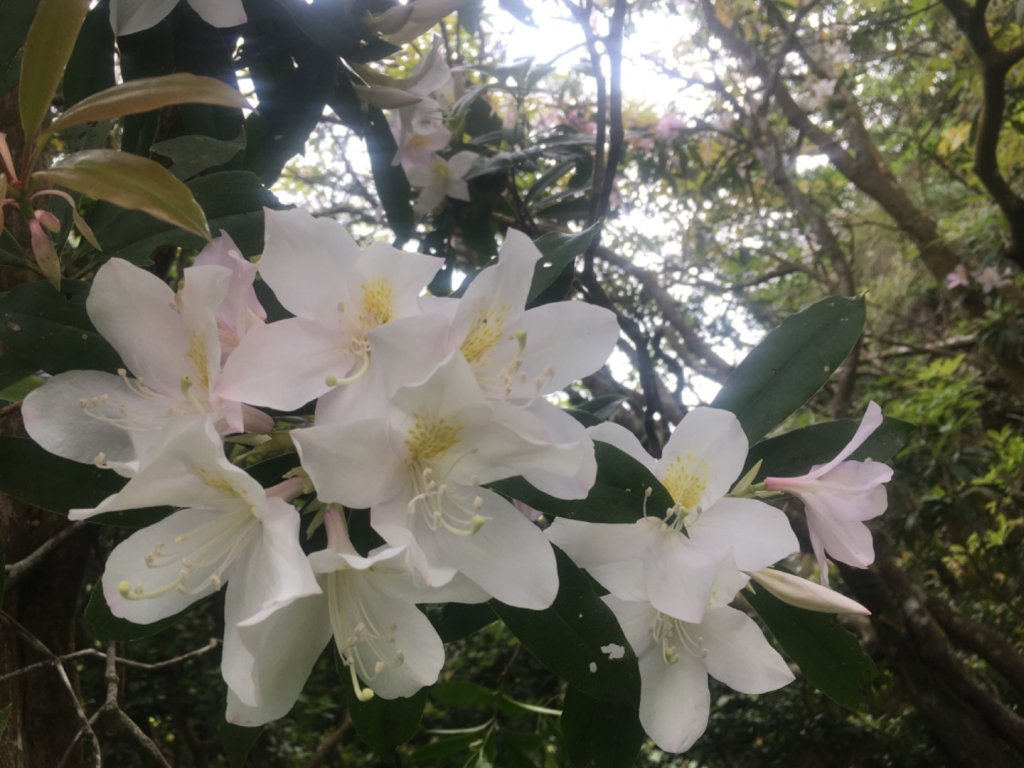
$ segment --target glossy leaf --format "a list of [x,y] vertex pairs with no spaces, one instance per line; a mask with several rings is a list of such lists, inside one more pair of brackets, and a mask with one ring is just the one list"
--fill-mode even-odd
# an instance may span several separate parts
[[219,734],[222,747],[227,758],[230,768],[243,768],[248,764],[248,756],[259,737],[263,731],[262,727],[249,728],[222,721],[219,728]]
[[13,72],[18,54],[22,47],[35,14],[39,0],[0,0],[0,18],[4,19],[0,27],[0,94],[6,93],[7,87],[14,87],[17,72]]
[[153,636],[174,626],[205,601],[195,603],[176,615],[148,624],[137,624],[115,616],[110,611],[103,594],[101,583],[96,583],[92,591],[84,613],[84,618],[91,628],[97,640],[103,642],[134,640]]
[[27,377],[35,373],[37,368],[21,361],[9,353],[0,356],[0,388],[6,388],[16,384]]
[[770,333],[734,370],[715,399],[713,405],[733,412],[739,419],[750,442],[755,443],[803,405],[824,385],[852,349],[861,334],[865,317],[864,298],[829,297],[788,318]]
[[379,108],[368,108],[366,139],[374,179],[378,194],[389,224],[398,239],[403,240],[409,237],[414,225],[414,213],[410,202],[411,194],[411,187],[401,166],[393,163],[398,148],[388,122]]
[[[763,461],[754,482],[759,482],[768,476],[781,477],[793,477],[807,473],[812,466],[829,462],[853,437],[859,422],[850,420],[844,420],[798,429],[763,441],[754,446],[748,456],[745,471],[749,470],[758,461]],[[900,420],[887,418],[883,423],[851,456],[851,460],[863,460],[888,461],[904,447],[915,429],[913,425]]]
[[562,733],[571,768],[630,768],[635,765],[639,751],[645,737],[639,719],[636,705],[629,702],[607,702],[593,699],[570,685],[566,692],[561,720]]
[[[558,595],[550,608],[538,611],[510,607],[495,600],[489,601],[492,608],[524,645],[549,669],[573,686],[593,697],[605,701],[638,701],[640,682],[637,661],[614,615],[596,593],[588,577],[562,552],[555,548],[558,567],[559,585]],[[606,650],[610,646],[618,646],[624,655],[614,660]]]
[[53,133],[73,126],[145,112],[183,103],[202,103],[242,109],[247,103],[243,96],[236,90],[214,78],[181,72],[165,76],[132,80],[94,94],[82,100],[55,119],[46,133]]
[[126,153],[110,150],[89,150],[71,155],[58,165],[35,174],[34,178],[45,183],[62,186],[90,197],[111,202],[123,208],[142,211],[156,218],[206,239],[210,239],[210,233],[204,213],[187,187],[156,162]]
[[775,637],[784,653],[799,666],[803,677],[810,683],[843,707],[863,713],[869,709],[879,673],[873,661],[864,652],[856,638],[841,625],[835,616],[809,611],[786,604],[755,584],[751,584],[754,590],[742,593]]
[[[537,262],[527,301],[527,305],[534,305],[556,281],[559,277],[568,273],[571,279],[575,258],[586,251],[600,230],[600,222],[579,233],[568,235],[552,232],[546,233],[536,240],[535,244],[544,257]],[[560,300],[566,297],[551,297],[551,300]]]
[[44,383],[44,379],[40,376],[32,375],[26,377],[15,383],[0,390],[0,399],[9,402],[21,402],[31,392],[40,386]]
[[63,106],[66,111],[93,94],[115,85],[115,40],[110,21],[109,1],[99,3],[87,14],[67,66],[62,88]]
[[354,693],[348,671],[339,662],[339,675],[343,678],[340,684],[346,692],[346,697],[353,726],[361,739],[379,756],[386,756],[392,753],[396,747],[410,739],[418,729],[427,697],[427,691],[423,688],[411,697],[391,699],[375,697],[365,702],[357,700]]
[[154,144],[150,148],[150,152],[168,158],[173,162],[168,170],[179,179],[186,180],[196,176],[211,168],[226,164],[245,148],[245,137],[244,132],[232,140],[221,140],[201,135],[181,136]]
[[448,603],[437,609],[428,612],[428,617],[444,643],[453,642],[468,636],[497,620],[497,616],[487,603],[471,604]]
[[75,44],[78,34],[90,5],[90,0],[40,0],[36,13],[25,42],[19,88],[19,103],[22,126],[26,137],[34,137],[41,127]]
[[30,373],[40,370],[53,374],[75,369],[91,369],[115,372],[122,364],[118,354],[94,329],[84,309],[89,285],[65,279],[58,293],[47,284],[40,282],[24,284],[0,296],[0,339],[7,347],[8,353]]
[[[518,477],[491,483],[492,489],[510,498],[518,500],[548,515],[591,522],[612,523],[633,523],[645,514],[662,517],[673,504],[671,497],[659,480],[643,465],[624,452],[606,443],[595,442],[595,453],[598,465],[597,479],[587,498],[582,500],[566,500],[552,497],[536,489],[522,478]],[[650,497],[645,496],[650,488]]]

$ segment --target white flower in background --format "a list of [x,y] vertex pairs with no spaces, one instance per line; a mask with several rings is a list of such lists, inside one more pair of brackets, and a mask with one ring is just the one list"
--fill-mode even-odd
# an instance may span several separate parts
[[458,354],[451,356],[424,381],[397,390],[381,416],[337,424],[320,421],[313,427],[292,432],[301,460],[321,500],[354,508],[370,508],[372,526],[386,541],[405,543],[410,532],[414,542],[406,549],[427,584],[447,584],[453,570],[459,571],[489,594],[510,605],[539,610],[551,605],[559,585],[552,548],[541,532],[507,500],[482,486],[486,483],[524,473],[529,467],[544,466],[555,472],[573,472],[579,457],[572,451],[529,441],[497,421],[465,360]]
[[690,411],[673,432],[659,460],[651,459],[632,433],[617,424],[605,423],[588,430],[595,440],[607,442],[644,464],[664,485],[676,503],[663,518],[645,517],[632,524],[595,524],[557,519],[547,531],[549,538],[615,596],[623,600],[651,602],[656,610],[685,622],[699,623],[709,602],[718,600],[723,593],[731,598],[748,580],[742,572],[758,571],[798,551],[798,543],[783,512],[757,500],[724,497],[744,466],[749,444],[737,419],[730,411],[703,407]]
[[248,662],[239,642],[236,625],[245,619],[257,619],[300,597],[321,591],[299,543],[299,515],[288,500],[301,491],[302,481],[291,480],[265,491],[257,481],[227,460],[219,437],[208,420],[197,417],[178,421],[169,431],[160,450],[149,458],[123,488],[93,509],[70,510],[69,519],[83,520],[108,512],[164,505],[184,507],[159,522],[135,532],[114,549],[107,561],[102,579],[104,596],[113,615],[145,625],[172,616],[225,585],[225,633],[222,672],[226,680],[251,701],[254,695],[246,683]]
[[826,554],[834,560],[862,569],[874,562],[874,548],[871,532],[863,522],[882,515],[887,507],[887,495],[883,484],[891,479],[893,472],[891,468],[880,462],[846,460],[882,423],[881,408],[871,401],[853,438],[829,463],[813,467],[807,474],[797,477],[767,477],[764,484],[769,490],[783,491],[799,498],[804,504],[811,543],[819,565],[822,583],[828,585],[828,568]]
[[451,132],[443,125],[438,126],[433,132],[424,134],[412,132],[402,132],[400,122],[394,119],[391,124],[397,142],[401,142],[398,151],[398,159],[407,175],[424,169],[428,171],[435,158],[434,153],[447,147],[451,140]]
[[226,233],[222,234],[202,249],[194,261],[195,266],[212,265],[227,268],[231,274],[225,297],[217,309],[216,317],[221,345],[222,362],[236,348],[249,329],[266,321],[266,313],[256,295],[253,285],[258,267],[244,258],[233,241]]
[[661,749],[675,754],[687,750],[706,730],[710,708],[709,675],[739,692],[751,694],[763,693],[781,688],[795,679],[788,665],[770,645],[755,622],[743,613],[725,605],[715,605],[708,608],[700,621],[686,622],[662,613],[646,602],[628,602],[609,595],[603,599],[615,614],[638,660],[641,682],[639,717],[645,731]]
[[128,475],[151,448],[164,440],[164,430],[179,418],[198,415],[210,416],[221,434],[243,431],[247,417],[256,422],[255,414],[247,414],[240,403],[214,393],[221,370],[221,345],[217,314],[231,283],[231,272],[224,267],[209,265],[186,268],[177,294],[157,277],[123,260],[111,259],[97,272],[85,306],[92,322],[119,354],[126,367],[117,374],[78,370],[58,374],[26,398],[22,410],[28,434],[48,451],[73,460],[110,467]]
[[414,604],[418,602],[483,602],[488,596],[462,579],[436,589],[419,584],[405,566],[404,545],[379,547],[362,558],[353,547],[339,510],[331,508],[324,515],[329,547],[308,557],[323,592],[297,600],[257,620],[242,622],[238,629],[242,643],[251,658],[250,680],[256,698],[248,703],[229,687],[226,720],[250,728],[280,718],[292,708],[323,649],[333,637],[335,648],[350,674],[357,697],[365,701],[377,695],[387,699],[410,696],[436,681],[444,660],[442,641],[426,616]]
[[470,198],[468,183],[465,178],[480,155],[467,151],[460,151],[447,160],[436,154],[431,157],[429,164],[410,167],[407,171],[409,183],[420,189],[413,208],[417,214],[423,215],[434,210],[448,197],[468,202]]
[[987,294],[1005,285],[1008,281],[1006,276],[1009,272],[1005,275],[1001,275],[996,267],[992,266],[986,266],[977,277],[977,282],[982,288],[983,292]]
[[[180,0],[110,0],[110,22],[115,35],[120,36],[136,33],[153,27],[171,13]],[[188,5],[205,21],[212,26],[222,28],[239,26],[248,20],[241,0],[188,0]]]
[[369,332],[389,322],[420,313],[417,297],[442,263],[441,259],[398,250],[379,242],[362,251],[341,224],[328,219],[316,219],[301,210],[266,211],[266,249],[257,267],[281,304],[296,317],[252,327],[226,363],[218,390],[221,395],[247,403],[285,410],[295,409],[341,384],[365,374],[371,359]]

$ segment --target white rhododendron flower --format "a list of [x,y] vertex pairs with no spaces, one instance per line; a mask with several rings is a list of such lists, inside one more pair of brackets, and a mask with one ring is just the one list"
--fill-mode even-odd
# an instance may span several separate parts
[[[129,35],[153,27],[171,13],[178,4],[179,0],[110,0],[110,17],[112,29],[117,36]],[[241,0],[187,0],[190,7],[205,21],[212,26],[222,28],[239,26],[248,20]]]
[[126,366],[118,375],[96,371],[71,371],[55,376],[25,399],[22,410],[27,431],[44,449],[66,458],[108,466],[128,476],[153,447],[163,442],[165,430],[178,419],[198,415],[210,416],[220,434],[244,431],[247,413],[239,402],[225,398],[215,392],[221,369],[221,345],[217,314],[231,286],[232,274],[227,268],[211,265],[186,268],[177,294],[156,276],[123,260],[111,259],[97,272],[86,304],[90,320],[120,355]]
[[874,549],[871,532],[863,522],[882,515],[887,507],[887,495],[883,484],[891,479],[893,470],[885,464],[871,461],[851,461],[846,459],[883,423],[881,408],[871,401],[853,438],[829,463],[813,467],[807,474],[797,477],[766,477],[765,482],[766,489],[791,493],[804,503],[811,543],[819,565],[822,583],[828,585],[828,567],[826,556],[851,566],[863,568],[874,562]]
[[772,568],[766,568],[749,574],[754,581],[780,600],[794,606],[818,612],[837,614],[847,614],[870,615],[870,611],[859,603],[835,591],[808,580],[786,572]]
[[760,501],[725,496],[743,468],[747,453],[747,439],[736,417],[728,411],[703,407],[691,410],[677,426],[657,461],[648,455],[631,432],[609,422],[589,429],[593,439],[611,444],[644,464],[664,485],[676,503],[663,518],[647,516],[632,524],[593,524],[557,519],[548,530],[549,538],[614,595],[624,600],[651,602],[656,610],[681,620],[697,624],[714,592],[727,592],[731,596],[747,582],[742,572],[758,571],[799,550],[798,542],[783,512]]
[[442,264],[442,259],[400,251],[380,242],[363,251],[340,224],[328,219],[315,219],[301,210],[266,211],[266,248],[258,265],[260,273],[280,302],[296,317],[252,327],[225,365],[218,392],[225,397],[282,410],[295,409],[352,378],[364,375],[371,359],[368,332],[391,321],[419,313],[417,297]]
[[723,605],[710,606],[698,622],[687,622],[662,613],[646,602],[628,602],[610,595],[603,598],[616,616],[638,660],[641,682],[639,717],[644,730],[661,749],[675,753],[686,751],[706,730],[710,708],[709,675],[739,692],[751,694],[763,693],[781,688],[795,679],[788,665],[770,645],[755,622],[739,610]]
[[409,182],[420,190],[414,206],[415,212],[422,215],[434,210],[448,197],[464,201],[470,201],[468,183],[464,179],[479,156],[474,152],[460,151],[447,160],[436,154],[431,157],[430,162],[422,165],[415,165],[406,169]]
[[266,313],[255,292],[253,285],[258,267],[244,258],[227,233],[223,233],[199,252],[194,262],[195,266],[211,265],[227,268],[231,274],[225,297],[217,308],[216,319],[221,345],[222,361],[226,359],[252,327],[266,322]]

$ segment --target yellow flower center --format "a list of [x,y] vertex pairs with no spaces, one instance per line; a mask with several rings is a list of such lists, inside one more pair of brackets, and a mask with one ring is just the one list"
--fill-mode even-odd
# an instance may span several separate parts
[[374,328],[392,321],[395,315],[394,292],[392,285],[386,278],[378,277],[367,281],[361,285],[362,299],[358,322],[364,333]]
[[472,365],[477,366],[483,362],[486,356],[502,338],[509,308],[504,305],[486,307],[478,313],[471,323],[469,330],[460,348],[466,360]]
[[706,461],[690,452],[674,458],[664,473],[663,483],[675,502],[685,510],[693,510],[697,508],[706,490],[707,484],[707,477],[710,469]]
[[405,441],[412,462],[436,460],[441,458],[460,441],[463,425],[456,417],[435,416],[422,412],[414,413],[414,424],[410,429]]

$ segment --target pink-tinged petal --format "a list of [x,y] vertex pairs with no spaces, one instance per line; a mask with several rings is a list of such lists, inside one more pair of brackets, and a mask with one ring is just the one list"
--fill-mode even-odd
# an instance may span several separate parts
[[182,377],[186,372],[189,345],[180,316],[174,308],[176,298],[174,292],[157,277],[121,259],[111,259],[100,268],[93,282],[87,301],[87,311],[95,327],[116,349],[128,368],[149,387],[163,393],[176,393],[180,391]]
[[340,323],[338,304],[342,301],[343,291],[352,278],[352,270],[361,253],[359,247],[342,225],[330,219],[313,217],[301,210],[273,211],[265,208],[266,244],[264,252],[258,264],[260,273],[282,305],[295,315],[317,320],[330,328]]
[[231,276],[227,295],[217,311],[217,322],[222,334],[221,342],[228,349],[233,349],[251,326],[266,320],[266,313],[259,300],[252,285],[259,267],[244,258],[238,248],[225,232],[202,249],[194,262],[195,266],[210,265],[224,267],[230,270]]
[[644,466],[653,474],[657,473],[658,463],[643,447],[633,432],[614,422],[604,422],[587,429],[593,440],[609,444],[625,453]]
[[829,565],[825,554],[824,543],[818,532],[808,524],[808,533],[813,552],[818,565],[820,582],[826,589],[829,585]]
[[294,410],[331,389],[328,377],[342,378],[350,373],[356,361],[345,348],[346,339],[340,332],[303,318],[290,318],[278,322],[253,327],[227,361],[216,389],[217,395],[231,400],[283,410]]
[[710,709],[710,694],[704,665],[688,653],[682,652],[675,663],[666,663],[660,645],[654,644],[639,660],[641,687],[639,718],[645,731],[661,749],[673,753],[681,753],[690,748],[706,730]]
[[774,650],[754,621],[738,610],[726,606],[708,610],[701,625],[692,630],[699,635],[706,653],[705,661],[709,675],[738,691],[750,694],[765,693],[785,686],[795,679],[784,659]]
[[[819,512],[812,506],[806,507],[808,527],[812,535],[812,544],[815,537],[820,541],[824,549],[832,559],[856,567],[863,568],[869,566],[874,560],[874,550],[871,532],[864,523],[856,521],[843,521]],[[819,566],[824,560],[819,557]],[[823,566],[822,573],[827,572]]]
[[748,441],[738,420],[732,412],[708,407],[699,407],[690,411],[677,426],[664,447],[658,474],[674,497],[685,509],[708,508],[727,493],[742,469],[748,452]]
[[203,20],[214,27],[223,28],[234,27],[246,23],[247,17],[241,0],[188,0],[189,4]]
[[786,516],[782,511],[762,502],[751,499],[733,498],[723,498],[701,514],[688,530],[694,545],[708,551],[731,552],[736,565],[740,570],[749,571],[758,570],[781,560],[799,550],[799,544]]
[[609,594],[601,598],[614,614],[632,649],[638,658],[647,652],[653,643],[652,630],[657,614],[654,608],[647,601],[628,601]]
[[227,294],[231,278],[230,270],[220,266],[208,265],[188,267],[184,272],[184,279],[179,295],[180,315],[188,345],[188,376],[193,385],[201,388],[202,393],[209,393],[219,376],[221,365],[221,354],[219,332],[216,320],[217,311]]
[[714,584],[719,563],[723,556],[721,552],[706,552],[679,532],[673,530],[662,523],[662,527],[647,557],[645,575],[649,599],[656,609],[665,614],[690,623],[699,623],[704,614]]
[[836,614],[847,614],[870,615],[870,611],[859,603],[839,593],[792,574],[769,568],[749,574],[757,583],[773,595],[786,603],[813,611]]
[[809,475],[816,477],[820,477],[831,470],[847,458],[866,441],[869,436],[882,424],[883,420],[881,409],[877,403],[871,400],[855,434],[848,444],[831,461],[824,465],[814,468]]
[[[200,509],[185,509],[136,532],[117,546],[108,558],[102,579],[103,593],[110,610],[114,615],[139,624],[149,624],[177,614],[198,600],[215,592],[219,587],[210,582],[198,590],[183,590],[173,587],[182,569],[180,559],[163,558],[152,566],[147,563],[147,557],[153,554],[161,544],[166,548],[180,536],[186,536],[212,520],[218,513]],[[215,560],[204,568],[195,571],[189,583],[201,585],[220,563]],[[126,583],[130,588],[130,596],[126,597],[120,589]],[[139,596],[151,593],[160,593],[152,597]],[[137,586],[140,595],[134,595]]]
[[113,31],[116,36],[122,36],[136,33],[151,28],[166,17],[174,8],[179,0],[112,0],[110,6],[110,18]]
[[[370,309],[374,314],[383,315],[372,327],[400,318],[419,313],[418,297],[444,263],[443,259],[422,254],[402,251],[384,243],[373,243],[364,250],[354,265],[352,283],[353,289],[349,295],[345,310],[350,314]],[[366,303],[368,296],[373,296],[375,287],[384,282],[391,302],[387,312],[381,312],[375,307],[369,308]]]
[[540,393],[549,393],[562,389],[569,384],[600,369],[614,348],[620,333],[617,321],[613,313],[603,308],[579,302],[566,301],[547,304],[528,310],[515,327],[526,335],[521,371],[527,374],[527,381],[523,384],[521,376],[516,380],[513,392],[510,396],[531,398],[538,394],[537,380],[544,382]]
[[[241,654],[236,647],[230,659],[226,645],[221,668],[228,686],[226,718],[228,722],[247,727],[256,727],[284,716],[291,710],[312,670],[332,635],[325,598],[321,594],[297,600],[281,608],[258,623],[247,623],[234,629],[240,640]],[[244,703],[238,693],[250,700]]]
[[291,433],[302,464],[316,487],[318,496],[323,501],[342,504],[352,508],[367,508],[402,495],[406,501],[412,497],[408,469],[396,454],[392,445],[394,437],[383,419],[369,419],[338,426],[329,425],[296,430]]
[[537,610],[549,607],[557,595],[558,581],[555,559],[551,546],[540,530],[527,520],[507,501],[493,492],[482,488],[469,490],[458,489],[452,493],[457,503],[472,509],[475,497],[483,501],[478,513],[487,519],[476,532],[468,536],[454,534],[439,528],[435,537],[442,562],[456,568],[494,597],[508,605]]

